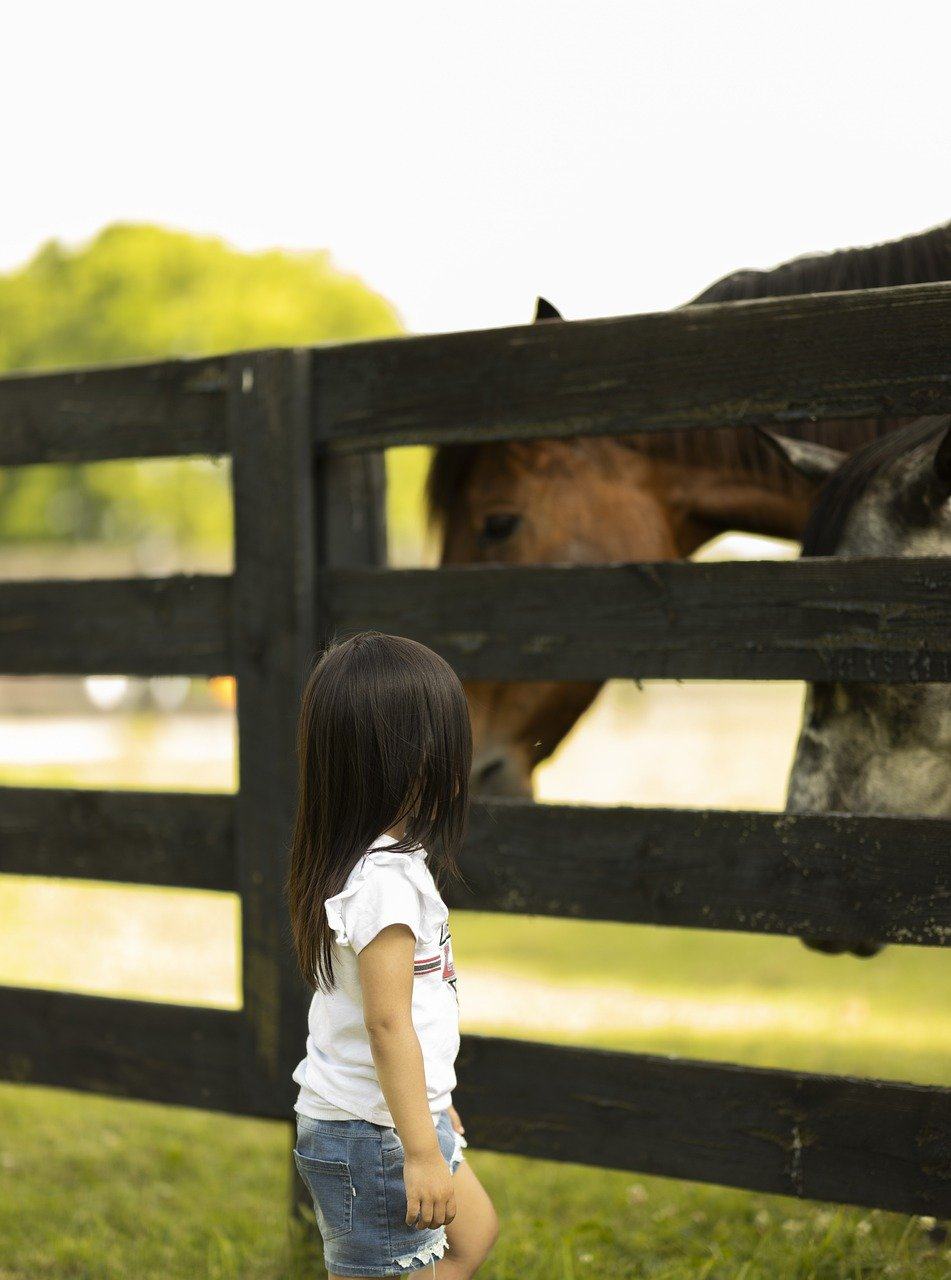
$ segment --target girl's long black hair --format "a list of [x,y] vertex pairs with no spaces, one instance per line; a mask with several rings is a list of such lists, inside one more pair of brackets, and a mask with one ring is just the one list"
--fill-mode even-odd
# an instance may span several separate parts
[[333,641],[318,660],[304,689],[298,725],[298,799],[286,890],[298,964],[310,987],[328,989],[333,986],[333,936],[323,907],[326,900],[342,890],[352,869],[379,835],[406,819],[405,836],[389,848],[405,852],[422,846],[437,884],[458,873],[457,855],[465,833],[468,812],[472,738],[466,695],[455,672],[436,652],[408,638],[369,631]]

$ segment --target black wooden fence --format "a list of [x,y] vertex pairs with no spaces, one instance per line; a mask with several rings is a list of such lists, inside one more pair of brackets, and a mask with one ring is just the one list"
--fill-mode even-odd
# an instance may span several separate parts
[[[372,626],[415,636],[443,653],[463,676],[506,679],[601,679],[615,676],[951,681],[951,566],[944,560],[385,569],[382,452],[389,445],[795,422],[810,418],[951,412],[951,285],[914,287],[702,307],[635,317],[0,380],[0,465],[164,455],[231,454],[237,548],[232,576],[0,584],[0,672],[237,675],[241,786],[235,796],[0,789],[0,871],[236,891],[242,900],[243,1008],[238,1012],[10,988],[0,989],[0,1076],[274,1118],[290,1116],[306,1003],[287,941],[280,885],[294,785],[292,733],[302,672],[315,648],[330,631]],[[476,1146],[909,1212],[951,1215],[951,1089],[466,1036],[459,1066],[459,1103]],[[951,823],[930,819],[533,805],[501,800],[475,808],[463,865],[472,891],[454,905],[486,910],[821,937],[860,930],[885,941],[943,946],[951,942]]]

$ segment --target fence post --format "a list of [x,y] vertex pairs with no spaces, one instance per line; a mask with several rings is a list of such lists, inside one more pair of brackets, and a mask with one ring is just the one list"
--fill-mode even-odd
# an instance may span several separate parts
[[[335,456],[327,451],[321,422],[315,410],[317,399],[311,386],[311,435],[313,446],[311,461],[314,542],[313,549],[316,645],[321,648],[332,638],[334,609],[329,586],[321,571],[325,569],[385,564],[387,559],[387,538],[385,504],[386,485],[384,453],[377,451]],[[292,1216],[308,1225],[312,1241],[317,1240],[309,1194],[292,1167]],[[296,1027],[297,1037],[303,1036],[303,1022]],[[312,366],[311,377],[315,379],[317,366]]]
[[233,460],[234,542],[233,638],[237,684],[239,784],[235,817],[237,875],[242,907],[242,975],[245,1025],[243,1070],[250,1113],[273,1114],[275,1098],[291,1120],[294,1092],[291,1071],[303,1052],[308,991],[297,975],[289,935],[284,890],[287,852],[296,795],[295,728],[302,682],[314,649],[314,563],[315,547],[310,410],[311,352],[305,349],[244,353],[229,359],[229,427]]

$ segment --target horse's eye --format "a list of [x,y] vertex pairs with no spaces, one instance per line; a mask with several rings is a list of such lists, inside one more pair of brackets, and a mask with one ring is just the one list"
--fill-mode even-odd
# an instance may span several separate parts
[[505,540],[513,534],[521,522],[522,517],[516,513],[499,513],[486,515],[480,535],[480,541],[487,543],[495,543]]

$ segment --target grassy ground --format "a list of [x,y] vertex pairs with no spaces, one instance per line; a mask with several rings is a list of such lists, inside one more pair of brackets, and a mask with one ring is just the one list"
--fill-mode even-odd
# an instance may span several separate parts
[[[112,1101],[60,1091],[0,1086],[0,1280],[293,1280],[323,1274],[320,1265],[290,1246],[284,1215],[288,1127],[144,1104]],[[873,1212],[800,1205],[787,1200],[615,1173],[474,1153],[473,1163],[500,1209],[504,1229],[496,1254],[484,1271],[487,1280],[603,1280],[650,1277],[654,1280],[855,1280],[881,1276],[937,1280],[951,1276],[951,1250],[933,1242],[921,1222]]]
[[[454,921],[464,1009],[471,1027],[615,1046],[770,1065],[846,1071],[937,1083],[951,1083],[951,1015],[936,993],[947,989],[947,955],[894,947],[870,963],[810,956],[793,940],[458,914]],[[50,1090],[0,1086],[0,1280],[290,1280],[322,1274],[319,1265],[289,1246],[285,1217],[288,1126]],[[594,1169],[549,1164],[474,1152],[472,1161],[499,1206],[504,1228],[498,1251],[484,1273],[489,1280],[609,1280],[648,1276],[671,1280],[869,1280],[873,1277],[951,1278],[951,1244],[933,1241],[918,1219],[817,1205]],[[565,1026],[566,1011],[587,1011],[596,996],[619,1006],[621,1027],[595,1009],[591,1022]],[[202,923],[172,893],[160,895],[170,915],[199,933]],[[508,1002],[506,1014],[479,1012],[481,1000],[492,1004],[500,989]],[[7,911],[0,877],[0,925],[15,923]],[[15,959],[7,953],[3,978],[11,981]],[[535,1011],[527,1032],[521,1002]],[[7,906],[17,898],[7,881]]]

